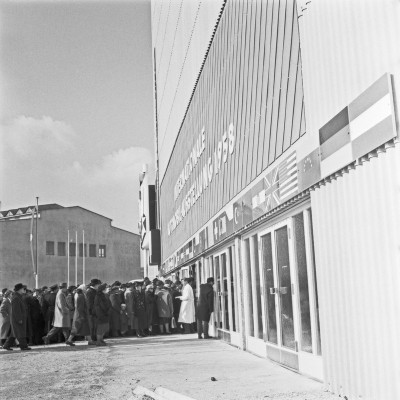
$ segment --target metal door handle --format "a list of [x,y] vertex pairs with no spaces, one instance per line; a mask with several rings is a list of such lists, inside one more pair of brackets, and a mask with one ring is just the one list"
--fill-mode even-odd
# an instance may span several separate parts
[[270,293],[270,295],[272,295],[276,294],[276,289],[277,288],[273,287],[269,289]]

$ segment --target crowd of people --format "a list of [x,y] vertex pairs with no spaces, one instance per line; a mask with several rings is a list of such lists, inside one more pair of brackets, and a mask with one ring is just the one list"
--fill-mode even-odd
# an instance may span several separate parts
[[116,281],[111,286],[94,277],[88,285],[70,286],[66,283],[30,290],[20,282],[11,290],[6,288],[2,290],[0,300],[0,325],[1,345],[4,350],[12,351],[17,342],[22,351],[31,350],[30,346],[64,342],[68,346],[75,346],[75,340],[86,340],[88,345],[106,346],[105,338],[109,338],[135,335],[140,338],[151,335],[168,335],[174,333],[198,333],[198,338],[208,338],[208,324],[214,307],[213,278],[208,278],[207,283],[200,285],[198,304],[196,308],[193,290],[194,278],[185,278],[181,281],[161,280],[156,278],[152,281],[145,277],[143,281],[123,283]]

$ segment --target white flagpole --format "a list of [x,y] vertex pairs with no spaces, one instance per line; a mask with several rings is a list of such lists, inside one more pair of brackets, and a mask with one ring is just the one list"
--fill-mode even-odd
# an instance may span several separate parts
[[85,282],[85,242],[84,229],[83,231],[83,282],[81,283],[85,284],[86,280]]
[[67,278],[68,286],[70,286],[70,254],[69,247],[70,239],[69,230],[67,230],[68,239],[67,242]]
[[75,254],[76,252],[75,259],[75,286],[79,286],[77,285],[78,281],[78,239],[77,230],[76,233],[76,239]]

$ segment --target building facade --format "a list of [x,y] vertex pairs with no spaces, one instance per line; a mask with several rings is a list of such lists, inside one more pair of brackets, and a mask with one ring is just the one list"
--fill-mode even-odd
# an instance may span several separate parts
[[216,279],[213,327],[216,335],[236,346],[323,381],[328,389],[349,399],[400,399],[400,365],[394,355],[400,352],[398,315],[400,295],[396,289],[400,282],[400,191],[400,146],[398,142],[398,103],[395,96],[400,92],[400,3],[389,0],[312,1],[278,0],[177,1],[153,0],[152,5],[152,29],[154,53],[157,149],[158,157],[159,226],[161,234],[161,275],[167,277],[194,276],[198,285],[213,275]]
[[39,205],[37,237],[37,258],[36,254],[36,215],[32,218],[35,207],[28,207],[4,211],[0,211],[0,279],[1,287],[11,287],[18,282],[23,282],[32,288],[36,285],[35,279],[36,259],[38,267],[38,286],[49,285],[60,282],[67,282],[72,285],[86,283],[95,277],[105,282],[111,283],[117,280],[124,282],[134,279],[143,278],[143,273],[140,264],[139,235],[111,226],[112,220],[108,218],[78,206],[70,207],[63,207],[57,204]]

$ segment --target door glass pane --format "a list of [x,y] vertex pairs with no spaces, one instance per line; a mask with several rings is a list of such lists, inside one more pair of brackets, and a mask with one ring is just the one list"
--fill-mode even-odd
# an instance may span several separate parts
[[282,330],[282,345],[291,348],[295,348],[294,326],[293,319],[293,312],[291,288],[290,263],[289,258],[288,233],[287,225],[275,231],[276,233],[277,261],[279,284],[280,308],[280,315]]
[[244,283],[246,289],[247,295],[245,300],[245,304],[247,304],[245,315],[247,322],[248,329],[248,333],[250,336],[254,336],[254,332],[253,309],[252,291],[251,278],[251,266],[250,247],[250,243],[248,238],[244,242],[244,256],[245,264],[244,268],[246,269],[247,275],[246,273],[247,278]]
[[277,332],[276,311],[275,306],[276,306],[274,290],[274,275],[273,260],[272,245],[271,232],[266,235],[261,237],[262,255],[262,265],[265,282],[266,293],[265,300],[265,307],[267,318],[267,324],[266,328],[267,334],[267,341],[277,344]]
[[217,316],[216,321],[216,326],[220,328],[222,328],[222,324],[221,305],[221,296],[222,288],[221,281],[220,262],[219,257],[215,257],[214,259],[216,275],[217,276],[216,281],[217,284],[216,311]]
[[257,303],[257,309],[253,311],[256,312],[256,317],[258,322],[257,326],[258,328],[258,332],[255,332],[255,337],[263,339],[263,323],[262,314],[261,293],[261,289],[260,274],[258,254],[258,241],[256,235],[251,238],[254,245],[254,253],[252,256],[252,262],[254,262],[254,268],[251,270],[254,271],[255,277],[253,277],[253,282],[255,282],[254,288],[255,292],[255,295]]
[[316,350],[318,355],[321,355],[321,343],[320,330],[319,309],[318,294],[317,283],[316,270],[315,261],[314,242],[313,237],[312,220],[312,216],[311,209],[309,209],[310,223],[310,235],[312,251],[313,261],[313,275],[315,291],[314,295],[315,297],[316,302],[316,306],[317,336],[317,348]]
[[299,295],[301,319],[301,335],[300,350],[312,353],[312,337],[310,311],[309,292],[308,282],[307,265],[306,250],[304,224],[303,213],[294,216],[294,231],[296,254],[299,289]]
[[234,254],[233,247],[229,247],[229,253],[231,261],[230,266],[230,273],[231,281],[230,283],[231,287],[232,309],[232,322],[233,326],[231,328],[232,331],[236,331],[236,327],[237,305],[237,300],[235,291],[236,277],[236,273],[235,269],[234,258],[233,260]]
[[229,319],[228,296],[228,283],[226,271],[227,270],[226,266],[227,262],[226,252],[220,255],[221,260],[222,280],[222,284],[223,286],[221,299],[222,311],[222,325],[224,329],[229,329]]

